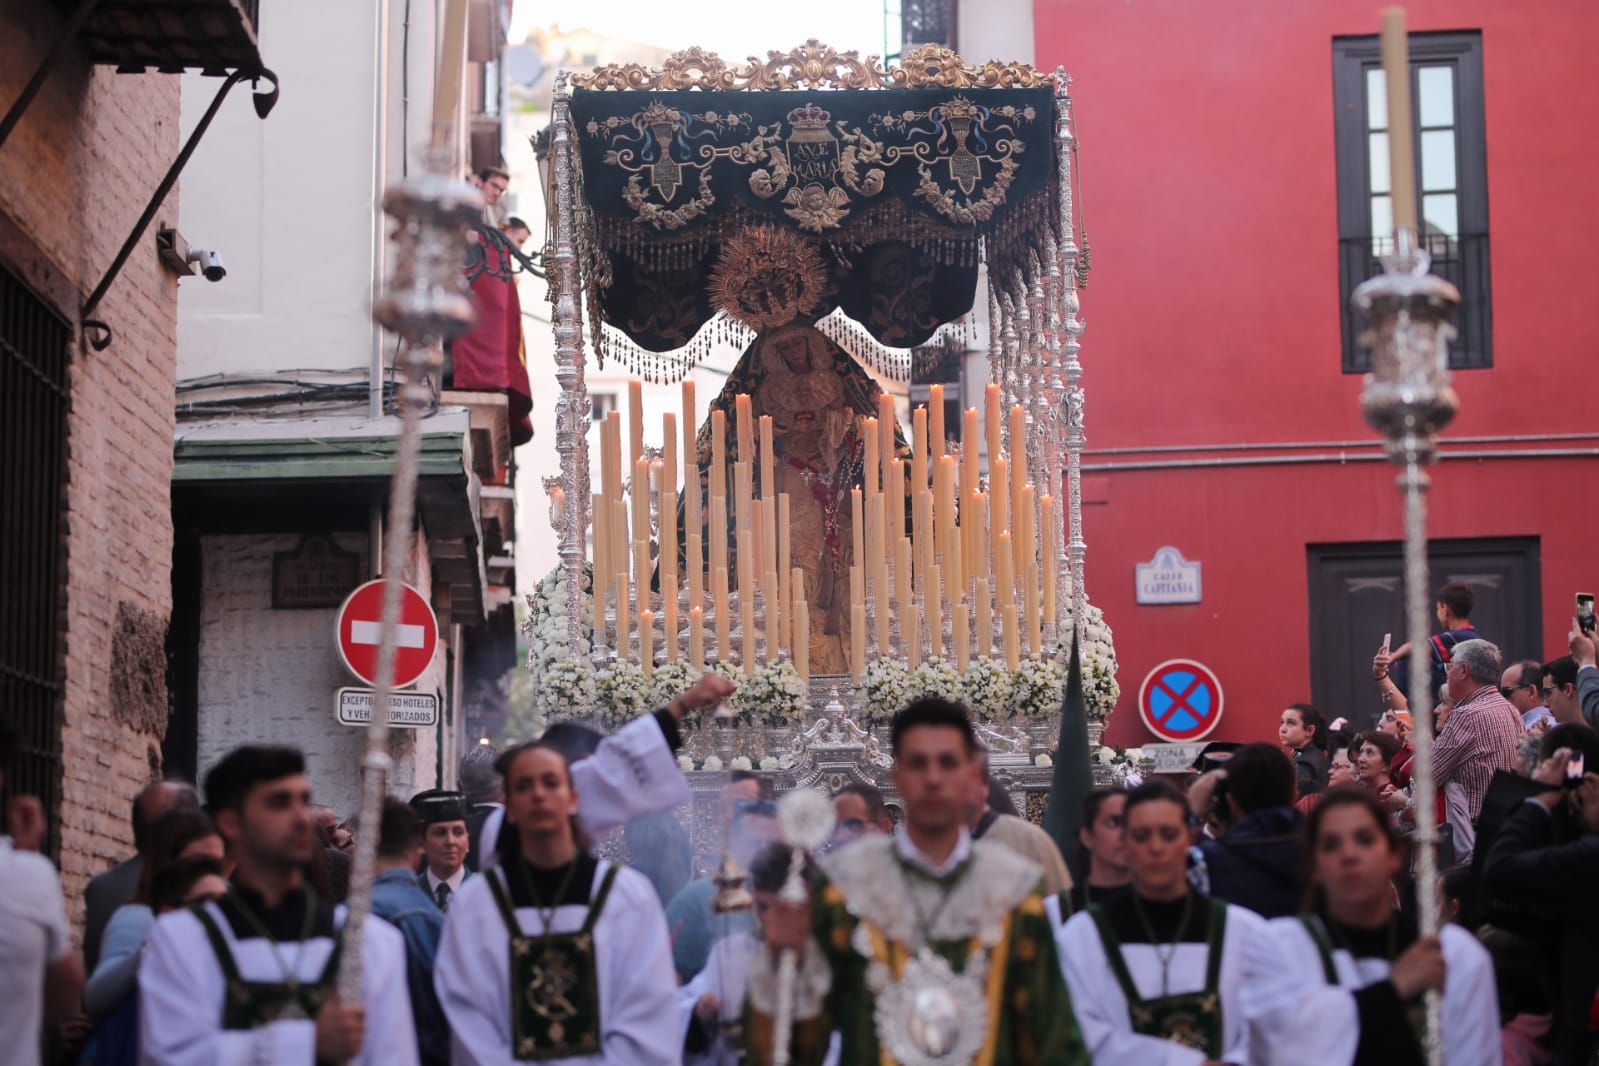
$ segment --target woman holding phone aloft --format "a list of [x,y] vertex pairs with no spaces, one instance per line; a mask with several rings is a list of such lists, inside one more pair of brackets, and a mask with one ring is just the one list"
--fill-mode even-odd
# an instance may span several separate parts
[[1419,937],[1415,913],[1398,910],[1392,880],[1401,867],[1403,851],[1386,812],[1372,793],[1355,787],[1330,790],[1306,821],[1314,907],[1309,913],[1271,921],[1250,948],[1241,997],[1256,1035],[1257,1063],[1304,1063],[1306,1048],[1316,1049],[1316,1061],[1331,1066],[1418,1066],[1425,1061],[1420,1042],[1424,991],[1440,989],[1444,1066],[1499,1066],[1501,1051],[1496,985],[1490,955],[1467,929],[1446,924],[1437,937]]
[[1247,945],[1265,926],[1255,913],[1206,897],[1191,888],[1186,870],[1190,837],[1187,806],[1179,793],[1165,782],[1155,781],[1134,788],[1126,797],[1122,826],[1132,873],[1131,890],[1074,914],[1055,934],[1058,952],[1080,1028],[1097,1066],[1200,1066],[1204,1064],[1253,1062],[1245,1016],[1237,997]]

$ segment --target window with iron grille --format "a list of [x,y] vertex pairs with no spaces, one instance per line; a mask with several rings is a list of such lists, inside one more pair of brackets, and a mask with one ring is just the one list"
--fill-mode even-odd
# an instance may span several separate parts
[[901,0],[901,28],[903,47],[907,50],[916,46],[929,43],[953,47],[953,0]]
[[62,518],[70,327],[4,265],[0,263],[0,531],[0,712],[10,715],[20,734],[20,750],[14,763],[4,768],[5,795],[33,794],[44,804],[48,825],[58,825],[62,683],[60,661],[64,565]]
[[[1492,366],[1488,217],[1481,33],[1474,31],[1410,35],[1412,117],[1420,241],[1432,258],[1432,272],[1456,285],[1463,297],[1448,361],[1455,370]],[[1369,355],[1357,342],[1362,323],[1349,305],[1354,287],[1381,271],[1380,257],[1391,250],[1393,212],[1389,173],[1387,92],[1377,36],[1334,38],[1333,47],[1336,156],[1339,228],[1343,370],[1350,373],[1369,371]]]

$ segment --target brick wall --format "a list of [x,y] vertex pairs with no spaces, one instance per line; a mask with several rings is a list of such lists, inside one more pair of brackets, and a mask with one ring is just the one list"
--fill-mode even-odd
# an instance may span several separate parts
[[[158,769],[165,717],[161,667],[149,659],[159,649],[170,612],[171,489],[177,283],[158,265],[152,226],[95,315],[114,329],[115,341],[103,352],[73,351],[66,496],[66,576],[60,856],[64,887],[75,915],[86,879],[132,852],[128,803]],[[178,148],[179,87],[175,75],[117,76],[108,68],[91,69],[70,51],[0,152],[0,209],[82,299],[95,287]],[[55,6],[16,0],[0,0],[0,103],[9,107],[59,29]],[[113,686],[114,649],[120,674],[138,683]],[[175,195],[161,218],[175,224]],[[77,307],[59,308],[75,323]]]
[[[248,743],[290,744],[305,751],[314,800],[334,808],[342,818],[356,812],[366,731],[337,723],[334,704],[338,687],[360,685],[341,664],[334,642],[336,608],[276,610],[271,607],[272,554],[295,548],[299,534],[272,535],[216,535],[201,538],[202,574],[200,649],[198,761],[200,776],[232,747]],[[438,744],[433,730],[395,729],[391,734],[391,792],[404,797],[435,784]],[[429,595],[431,570],[415,552],[404,578]],[[443,684],[445,656],[442,645],[429,674],[417,685],[418,690],[439,692]],[[341,548],[366,554],[367,537],[340,534],[334,538]],[[417,549],[425,549],[425,542],[414,538]]]

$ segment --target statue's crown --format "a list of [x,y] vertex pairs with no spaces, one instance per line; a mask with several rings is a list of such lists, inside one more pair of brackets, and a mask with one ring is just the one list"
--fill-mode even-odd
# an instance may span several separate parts
[[790,111],[787,117],[790,124],[796,129],[826,129],[831,119],[830,112],[813,104],[808,105]]

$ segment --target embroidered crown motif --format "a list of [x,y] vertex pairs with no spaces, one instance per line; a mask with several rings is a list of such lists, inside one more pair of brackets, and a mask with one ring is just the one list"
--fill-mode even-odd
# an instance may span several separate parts
[[821,130],[826,129],[831,120],[830,112],[813,104],[808,104],[804,107],[794,109],[788,113],[787,118],[795,130]]

